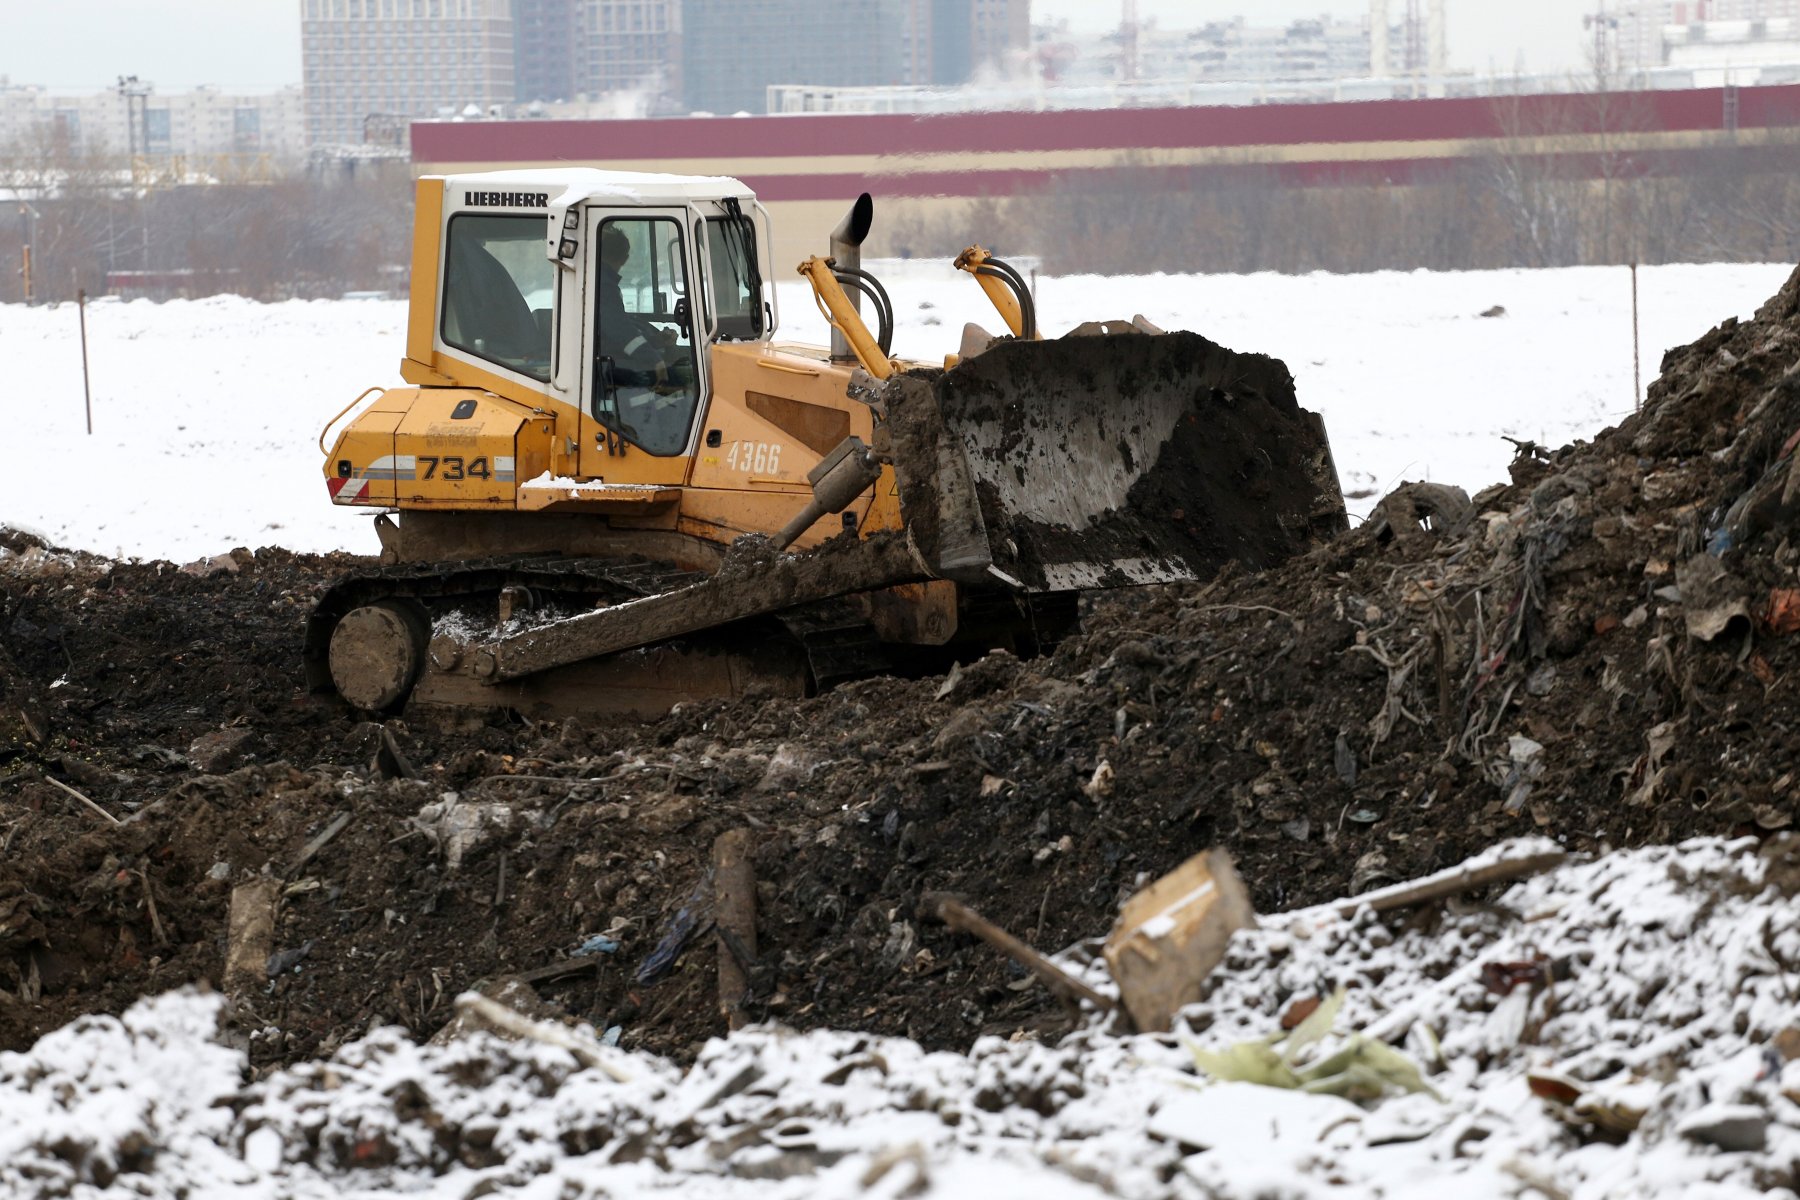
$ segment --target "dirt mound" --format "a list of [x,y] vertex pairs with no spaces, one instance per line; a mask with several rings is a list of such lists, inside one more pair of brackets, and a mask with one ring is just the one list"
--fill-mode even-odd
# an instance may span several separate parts
[[[221,974],[231,888],[268,872],[282,883],[269,983],[246,1001],[254,1063],[293,1061],[392,1020],[426,1035],[448,1019],[455,994],[482,981],[532,970],[544,1000],[644,1047],[682,1055],[719,1028],[705,876],[712,838],[730,828],[752,829],[759,917],[754,1016],[908,1035],[932,1046],[965,1046],[975,1035],[1062,1028],[1050,997],[982,946],[915,916],[924,891],[953,891],[1011,930],[1051,949],[1104,931],[1121,896],[1205,845],[1227,845],[1266,912],[1449,866],[1503,835],[1543,831],[1576,850],[1785,828],[1795,815],[1793,689],[1800,670],[1800,550],[1785,532],[1800,494],[1793,445],[1800,420],[1800,276],[1751,321],[1726,324],[1668,356],[1644,412],[1586,445],[1521,451],[1511,483],[1473,498],[1411,487],[1361,528],[1267,573],[1102,596],[1053,658],[1023,662],[998,653],[945,679],[862,681],[810,701],[692,705],[649,727],[595,722],[358,725],[301,687],[300,632],[310,600],[349,562],[258,550],[194,566],[107,563],[28,546],[0,554],[7,713],[0,758],[0,1046],[15,1048],[83,1011],[119,1012],[134,996]],[[12,710],[27,691],[42,708],[36,736]],[[119,827],[47,779],[81,792]]]

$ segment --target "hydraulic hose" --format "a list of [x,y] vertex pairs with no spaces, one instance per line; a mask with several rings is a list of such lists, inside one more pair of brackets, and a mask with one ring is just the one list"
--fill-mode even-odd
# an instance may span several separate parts
[[857,268],[834,266],[833,270],[834,276],[840,284],[869,297],[876,307],[878,320],[877,342],[884,354],[890,354],[894,321],[891,300],[883,285],[872,275]]
[[1025,341],[1036,337],[1037,333],[1034,301],[1024,280],[1017,270],[1004,261],[991,257],[975,268],[977,274],[1000,278],[1013,293],[1020,307],[1021,329],[1018,336]]

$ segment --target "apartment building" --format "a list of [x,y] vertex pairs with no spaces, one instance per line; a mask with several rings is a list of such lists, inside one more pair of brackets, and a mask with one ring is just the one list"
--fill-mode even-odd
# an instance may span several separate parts
[[212,87],[159,95],[148,83],[84,94],[53,93],[41,87],[8,85],[0,80],[0,147],[27,145],[47,137],[71,150],[159,157],[263,157],[287,163],[301,158],[305,150],[304,103],[297,85],[270,93],[228,93]]
[[1636,0],[1632,3],[1603,4],[1587,21],[1594,36],[1596,60],[1633,72],[1670,66],[1721,65],[1732,60],[1743,64],[1789,53],[1755,45],[1789,40],[1792,25],[1800,22],[1800,0]]
[[314,147],[354,145],[403,137],[407,122],[414,118],[501,114],[516,100],[513,0],[301,0],[301,40],[308,144]]
[[1373,48],[1370,27],[1366,22],[1320,18],[1297,20],[1281,26],[1257,26],[1239,17],[1226,21],[1213,22],[1181,36],[1171,34],[1149,42],[1140,51],[1151,76],[1223,81],[1337,79],[1370,75]]
[[576,89],[591,96],[637,95],[637,110],[648,116],[679,110],[682,87],[683,52],[682,48],[683,4],[680,0],[584,0],[584,54],[581,72],[583,87]]

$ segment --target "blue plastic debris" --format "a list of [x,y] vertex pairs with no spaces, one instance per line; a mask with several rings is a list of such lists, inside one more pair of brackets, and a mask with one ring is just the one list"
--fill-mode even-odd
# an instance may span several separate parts
[[635,973],[635,981],[641,984],[653,983],[669,972],[691,936],[699,929],[710,926],[712,918],[711,907],[712,872],[707,870],[684,904],[670,922],[666,933]]
[[610,954],[615,953],[621,945],[614,939],[604,934],[596,934],[586,940],[572,952],[572,956],[585,956],[597,954]]

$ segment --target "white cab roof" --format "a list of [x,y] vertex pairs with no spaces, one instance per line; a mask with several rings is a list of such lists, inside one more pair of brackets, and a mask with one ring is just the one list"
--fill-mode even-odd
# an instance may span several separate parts
[[548,193],[550,205],[558,204],[560,197],[601,200],[608,202],[651,206],[672,201],[681,203],[734,196],[746,200],[755,198],[751,188],[735,178],[719,176],[699,176],[611,170],[581,167],[565,167],[468,173],[443,176],[452,207],[460,202],[460,195],[469,191],[540,191]]

